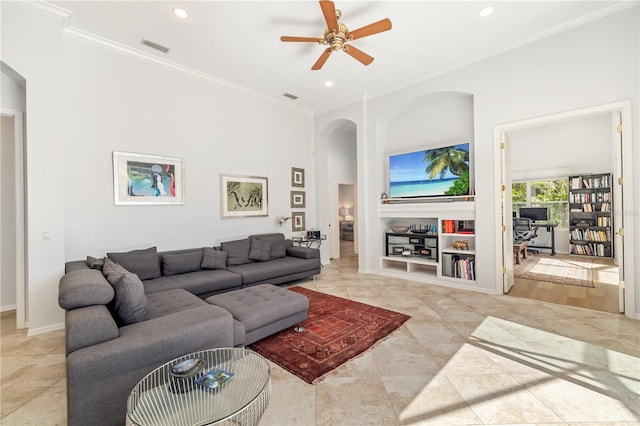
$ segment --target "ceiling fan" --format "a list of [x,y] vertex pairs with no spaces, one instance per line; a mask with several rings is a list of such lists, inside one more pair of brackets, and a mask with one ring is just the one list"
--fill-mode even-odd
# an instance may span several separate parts
[[369,65],[375,58],[347,43],[360,38],[390,30],[393,27],[391,21],[387,18],[381,20],[352,31],[351,31],[343,24],[337,22],[341,15],[341,11],[336,9],[333,1],[327,0],[319,1],[327,25],[322,38],[289,36],[283,36],[279,39],[283,42],[316,42],[320,44],[329,46],[321,55],[312,67],[312,70],[320,70],[331,54],[336,51],[342,50],[360,62],[365,65]]

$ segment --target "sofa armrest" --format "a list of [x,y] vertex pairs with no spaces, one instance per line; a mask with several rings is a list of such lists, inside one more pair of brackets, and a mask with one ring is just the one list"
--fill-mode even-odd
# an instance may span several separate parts
[[305,259],[320,258],[320,249],[315,248],[293,246],[287,248],[286,251],[287,256],[297,257]]
[[67,357],[67,388],[69,425],[94,424],[108,425],[124,423],[126,412],[126,402],[131,389],[147,374],[161,365],[183,355],[205,349],[221,347],[233,347],[233,319],[230,313],[217,307],[208,305],[194,308],[122,327],[118,338],[70,353]]

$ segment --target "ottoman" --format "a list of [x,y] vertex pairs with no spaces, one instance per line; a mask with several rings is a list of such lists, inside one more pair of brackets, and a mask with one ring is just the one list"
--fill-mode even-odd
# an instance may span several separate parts
[[245,346],[299,323],[307,318],[309,305],[307,297],[271,284],[263,284],[211,296],[206,299],[207,303],[226,309],[238,321],[245,326],[245,338],[244,342],[235,346]]

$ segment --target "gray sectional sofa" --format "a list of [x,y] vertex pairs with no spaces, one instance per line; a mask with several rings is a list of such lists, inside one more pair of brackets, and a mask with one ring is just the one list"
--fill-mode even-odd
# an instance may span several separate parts
[[315,276],[321,271],[320,255],[317,249],[295,246],[281,234],[259,234],[240,240],[224,242],[219,246],[159,252],[154,247],[122,253],[109,253],[102,259],[88,257],[86,261],[67,261],[65,274],[60,280],[59,303],[65,311],[66,332],[68,425],[119,425],[125,422],[126,400],[132,387],[154,368],[185,354],[209,348],[243,346],[302,321],[307,315],[308,301],[296,293],[282,290],[272,285]]

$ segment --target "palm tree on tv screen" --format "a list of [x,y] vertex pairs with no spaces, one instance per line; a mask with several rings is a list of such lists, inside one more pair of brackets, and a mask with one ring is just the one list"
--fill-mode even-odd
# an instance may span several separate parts
[[468,151],[458,149],[454,146],[441,148],[425,151],[425,162],[428,162],[425,172],[429,174],[429,178],[432,179],[439,174],[443,179],[447,171],[456,176],[461,176],[468,171],[469,154]]

